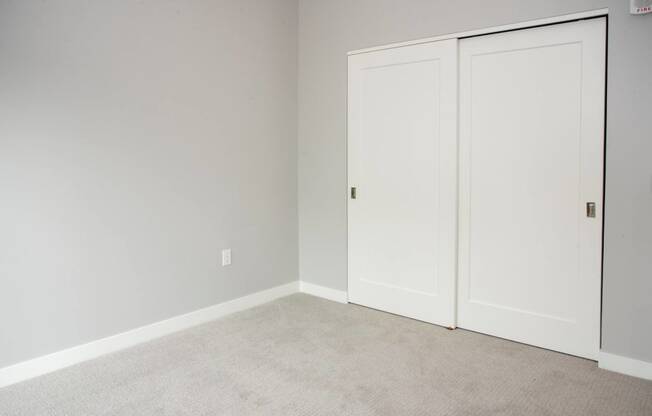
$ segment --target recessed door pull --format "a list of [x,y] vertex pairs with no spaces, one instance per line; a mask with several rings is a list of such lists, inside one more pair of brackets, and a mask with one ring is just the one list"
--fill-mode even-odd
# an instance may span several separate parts
[[596,206],[595,202],[587,202],[586,207],[586,213],[587,217],[591,218],[595,218],[596,216]]
[[356,199],[357,195],[357,192],[356,187],[351,187],[351,199]]

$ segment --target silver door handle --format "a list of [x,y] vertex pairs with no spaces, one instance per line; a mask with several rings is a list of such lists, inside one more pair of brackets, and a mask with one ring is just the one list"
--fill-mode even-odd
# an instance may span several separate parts
[[596,216],[596,203],[594,202],[587,202],[586,205],[586,216],[590,218],[595,218]]

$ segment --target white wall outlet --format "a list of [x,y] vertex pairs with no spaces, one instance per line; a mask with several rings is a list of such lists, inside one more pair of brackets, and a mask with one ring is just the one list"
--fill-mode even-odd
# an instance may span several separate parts
[[222,266],[226,266],[231,264],[231,249],[226,249],[222,250]]

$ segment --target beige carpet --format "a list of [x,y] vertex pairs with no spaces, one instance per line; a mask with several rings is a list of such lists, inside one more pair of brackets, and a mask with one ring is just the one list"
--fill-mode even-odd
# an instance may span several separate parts
[[453,331],[357,306],[339,304],[304,295],[294,295],[289,297],[127,350],[0,390],[0,415],[130,415],[529,415],[652,415],[652,383],[598,369],[593,362],[462,330]]

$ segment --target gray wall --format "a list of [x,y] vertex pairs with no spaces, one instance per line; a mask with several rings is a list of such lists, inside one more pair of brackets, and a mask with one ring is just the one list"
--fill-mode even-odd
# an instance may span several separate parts
[[[346,290],[346,185],[345,170],[346,52],[352,49],[610,6],[609,91],[606,228],[603,330],[606,351],[652,362],[652,218],[652,145],[648,123],[652,90],[652,49],[644,43],[652,38],[652,16],[629,17],[625,0],[530,1],[510,0],[463,2],[436,0],[301,0],[299,7],[299,70],[297,75],[297,0],[39,1],[0,0],[0,367],[86,342],[297,279],[297,248],[302,280],[341,290]],[[297,76],[299,81],[298,96],[299,247],[297,243],[297,144],[296,140]],[[234,265],[219,267],[219,250],[233,248]]]
[[[298,279],[297,278],[296,121],[297,5],[295,0],[42,1],[0,0],[0,368],[8,365]],[[219,267],[219,253],[224,246],[233,248],[233,266]]]
[[627,0],[564,0],[548,1],[496,0],[489,3],[483,0],[469,0],[461,2],[438,0],[299,0],[299,231],[300,275],[302,280],[340,290],[346,290],[346,175],[345,143],[347,51],[377,45],[606,7],[610,8],[609,34],[608,127],[603,330],[603,348],[609,352],[652,362],[652,154],[652,137],[649,120],[652,102],[652,16],[629,16]]

